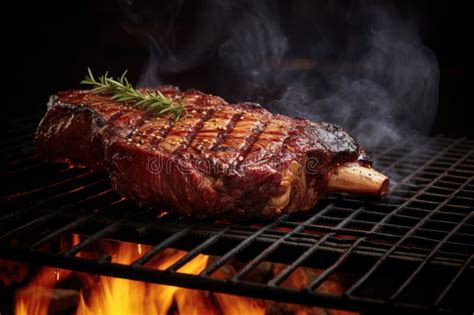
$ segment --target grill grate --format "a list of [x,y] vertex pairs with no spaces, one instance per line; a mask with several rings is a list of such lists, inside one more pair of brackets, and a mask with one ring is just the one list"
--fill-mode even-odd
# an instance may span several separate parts
[[[0,216],[0,257],[117,277],[317,306],[377,312],[472,312],[474,308],[471,295],[474,271],[474,140],[439,137],[426,139],[419,147],[393,147],[376,150],[377,168],[390,175],[396,185],[388,198],[376,201],[339,194],[332,195],[317,206],[315,210],[303,215],[285,215],[274,221],[249,224],[207,220],[194,221],[168,214],[157,218],[156,213],[138,208],[115,194],[104,175],[62,164],[47,164],[32,152],[30,139],[36,120],[24,119],[15,123],[15,128],[2,137],[4,157],[0,165],[3,181],[9,185],[4,191]],[[76,257],[78,253],[103,239],[109,239],[152,245],[151,249],[130,265],[115,264],[106,257],[98,260]],[[165,271],[147,267],[146,263],[168,248],[185,249],[188,253]],[[321,269],[304,290],[285,287],[282,283],[295,271],[303,266]],[[249,281],[247,276],[261,264],[268,261],[286,264],[276,276],[263,284]],[[197,276],[180,273],[178,269],[202,253],[215,257],[203,272]],[[344,292],[340,295],[319,292],[318,287],[339,273],[345,276]],[[218,269],[236,260],[243,266],[229,279],[218,279],[212,276]],[[57,244],[63,236],[77,233],[86,236],[81,242],[57,253]]]

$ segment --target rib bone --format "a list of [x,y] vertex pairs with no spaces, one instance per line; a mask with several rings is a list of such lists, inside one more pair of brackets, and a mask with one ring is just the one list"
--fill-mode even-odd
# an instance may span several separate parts
[[389,186],[389,178],[383,174],[371,168],[363,166],[357,163],[347,163],[336,168],[331,175],[328,184],[328,190],[338,192],[342,192],[366,195],[384,195],[387,193]]

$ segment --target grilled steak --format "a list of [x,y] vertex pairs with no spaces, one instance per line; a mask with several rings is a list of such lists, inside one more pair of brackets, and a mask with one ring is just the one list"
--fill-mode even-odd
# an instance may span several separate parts
[[51,97],[46,114],[39,126],[36,135],[36,146],[41,155],[51,161],[65,161],[108,172],[113,187],[122,195],[132,199],[142,206],[169,209],[186,216],[200,217],[215,216],[242,219],[257,217],[272,218],[285,213],[308,210],[316,204],[326,190],[329,176],[336,166],[347,162],[356,161],[360,153],[357,143],[338,126],[274,114],[253,103],[230,104],[218,97],[191,90],[184,92],[172,87],[160,87],[161,92],[171,98],[182,98],[188,114],[175,122],[175,117],[157,116],[150,112],[113,101],[108,96],[92,94],[88,91],[69,91],[56,94]]

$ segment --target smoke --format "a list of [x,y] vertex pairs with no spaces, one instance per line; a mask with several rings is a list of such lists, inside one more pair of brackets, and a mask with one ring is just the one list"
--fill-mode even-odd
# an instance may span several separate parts
[[[337,2],[307,2],[297,1],[284,5],[271,1],[204,1],[188,10],[186,17],[192,16],[194,21],[179,21],[187,4],[179,2],[170,8],[160,6],[158,14],[138,9],[129,1],[119,1],[127,19],[126,30],[139,35],[149,47],[150,57],[145,66],[140,82],[142,86],[157,85],[160,73],[181,73],[207,63],[213,78],[212,92],[232,101],[257,101],[272,111],[341,125],[365,147],[411,141],[416,136],[429,134],[436,114],[438,99],[439,73],[437,61],[433,53],[421,42],[415,21],[406,11],[388,3],[381,7],[365,1],[355,3]],[[176,38],[175,24],[193,24],[187,31],[187,35]],[[154,27],[142,27],[150,24]]]
[[[307,117],[317,121],[322,120],[337,123],[350,131],[363,145],[371,147],[380,144],[394,144],[413,140],[415,135],[427,135],[431,129],[436,113],[438,102],[439,70],[436,58],[433,53],[421,43],[414,23],[408,20],[403,20],[396,15],[396,11],[385,8],[371,8],[363,13],[369,17],[366,25],[358,29],[359,33],[349,32],[350,36],[357,39],[339,46],[344,48],[344,53],[337,56],[337,61],[328,68],[319,69],[318,84],[306,77],[298,82],[287,87],[280,100],[273,103],[273,108],[286,114]],[[361,19],[360,13],[354,12],[350,18]],[[330,50],[326,44],[325,51]]]
[[279,67],[288,49],[288,42],[279,25],[277,6],[271,7],[262,1],[241,2],[241,6],[230,2],[231,6],[238,14],[228,36],[218,50],[219,61],[225,73],[230,73],[234,75],[232,82],[234,88],[233,99],[258,101],[258,94],[270,92],[273,86],[272,78],[275,73],[275,68]]
[[[226,29],[225,21],[229,11],[229,7],[224,1],[214,0],[191,2],[191,8],[183,6],[183,1],[163,1],[139,3],[132,0],[117,0],[124,16],[124,27],[127,32],[144,42],[148,49],[149,54],[138,83],[138,87],[153,87],[161,84],[160,75],[170,73],[179,73],[190,69],[209,59],[220,44],[219,40]],[[177,25],[186,26],[185,31],[179,31]],[[181,16],[185,16],[184,20]]]

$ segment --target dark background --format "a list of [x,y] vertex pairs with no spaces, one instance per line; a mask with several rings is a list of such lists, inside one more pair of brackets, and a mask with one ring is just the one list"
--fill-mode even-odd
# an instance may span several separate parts
[[[7,102],[3,109],[4,115],[24,115],[30,112],[43,111],[48,97],[56,91],[81,87],[79,83],[90,65],[98,74],[108,70],[119,75],[124,69],[128,69],[130,81],[136,82],[147,59],[147,48],[142,38],[134,34],[117,1],[111,0],[84,1],[37,1],[29,3],[17,2],[9,4],[2,9],[4,80],[8,82],[3,92]],[[396,0],[396,6],[416,21],[422,42],[436,53],[440,69],[440,94],[438,110],[432,134],[442,133],[454,136],[474,136],[467,98],[473,89],[466,84],[467,56],[472,36],[467,35],[468,9],[458,4],[451,6],[446,2]],[[158,1],[151,5],[157,17],[158,25],[152,25],[160,31],[160,27],[170,35],[164,38],[177,45],[195,25],[195,16],[202,4],[198,1]],[[216,77],[214,56],[211,48],[202,59],[191,67],[176,74],[166,74],[161,76],[163,82],[177,84],[183,89],[194,87],[210,93],[222,93],[216,89],[217,83],[222,84],[222,77]],[[297,39],[293,46],[298,47],[298,38],[304,38],[305,29],[292,22],[297,20],[288,6],[289,1],[275,2],[285,14],[281,24]],[[167,15],[168,9],[177,5],[182,7],[178,17]],[[175,18],[175,29],[167,29],[171,18]],[[379,1],[379,5],[394,5],[394,1]],[[347,6],[348,1],[334,1],[335,5]],[[317,11],[318,1],[308,1]],[[232,100],[233,95],[224,93],[223,97]],[[138,3],[146,8],[150,5]],[[216,29],[218,33],[224,30]]]

